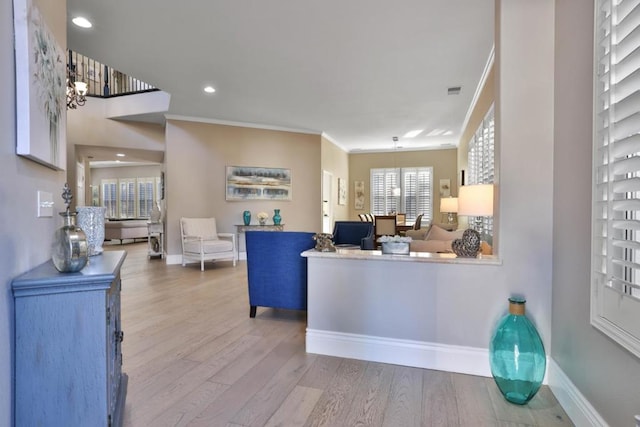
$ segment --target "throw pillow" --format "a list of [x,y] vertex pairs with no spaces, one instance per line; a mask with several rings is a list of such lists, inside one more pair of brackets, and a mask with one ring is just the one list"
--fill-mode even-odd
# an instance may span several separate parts
[[434,224],[431,228],[428,234],[424,240],[433,240],[450,241],[462,238],[463,230],[452,231],[448,231]]

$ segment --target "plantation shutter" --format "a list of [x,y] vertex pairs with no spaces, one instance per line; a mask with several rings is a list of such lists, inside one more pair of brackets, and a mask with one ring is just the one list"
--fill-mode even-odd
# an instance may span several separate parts
[[143,218],[150,217],[151,211],[153,206],[154,196],[153,197],[154,189],[154,178],[140,178],[137,180],[138,184],[138,210],[139,214],[138,217]]
[[120,218],[134,218],[136,214],[135,211],[135,180],[119,180]]
[[623,0],[616,4],[610,0],[599,0],[596,6],[596,48],[594,162],[593,214],[592,301],[591,322],[628,349],[640,357],[640,0]]
[[105,214],[107,218],[117,218],[117,180],[102,180],[101,183],[102,190],[103,206],[107,209]]
[[393,195],[393,188],[399,187],[398,170],[393,168],[386,168],[382,169],[371,169],[370,173],[371,191],[371,211],[373,215],[386,215],[390,212],[397,211],[398,203],[398,197]]

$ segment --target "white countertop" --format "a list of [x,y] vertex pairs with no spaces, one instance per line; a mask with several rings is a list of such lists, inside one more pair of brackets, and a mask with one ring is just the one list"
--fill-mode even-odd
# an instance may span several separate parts
[[362,250],[358,248],[337,248],[335,252],[322,252],[312,249],[305,251],[301,254],[303,257],[312,258],[346,259],[359,260],[389,261],[396,262],[410,262],[456,264],[493,265],[502,265],[501,259],[494,255],[480,255],[476,258],[466,258],[462,257],[458,258],[455,254],[447,253],[412,252],[408,255],[400,255],[382,254],[380,250]]

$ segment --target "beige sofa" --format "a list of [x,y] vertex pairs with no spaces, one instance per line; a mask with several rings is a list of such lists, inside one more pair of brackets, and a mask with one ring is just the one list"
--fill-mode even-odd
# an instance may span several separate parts
[[134,239],[146,239],[148,236],[147,219],[137,219],[133,220],[127,220],[105,221],[105,240],[111,240],[118,239],[122,244],[124,239]]
[[[410,243],[410,251],[415,252],[450,253],[453,253],[452,248],[452,244],[453,240],[462,238],[464,230],[449,231],[436,224],[434,224],[427,228],[419,230],[409,230],[405,234],[413,239]],[[491,246],[485,242],[481,242],[481,254],[488,255],[492,254]]]

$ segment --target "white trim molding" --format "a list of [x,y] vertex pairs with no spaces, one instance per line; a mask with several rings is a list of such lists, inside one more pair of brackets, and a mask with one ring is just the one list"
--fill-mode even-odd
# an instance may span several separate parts
[[399,339],[317,330],[306,328],[306,352],[386,363],[429,369],[447,371],[480,376],[491,377],[488,349],[459,346]]
[[558,401],[562,407],[576,426],[608,427],[608,425],[595,409],[576,387],[553,359],[549,359],[548,373],[549,379],[549,386]]

